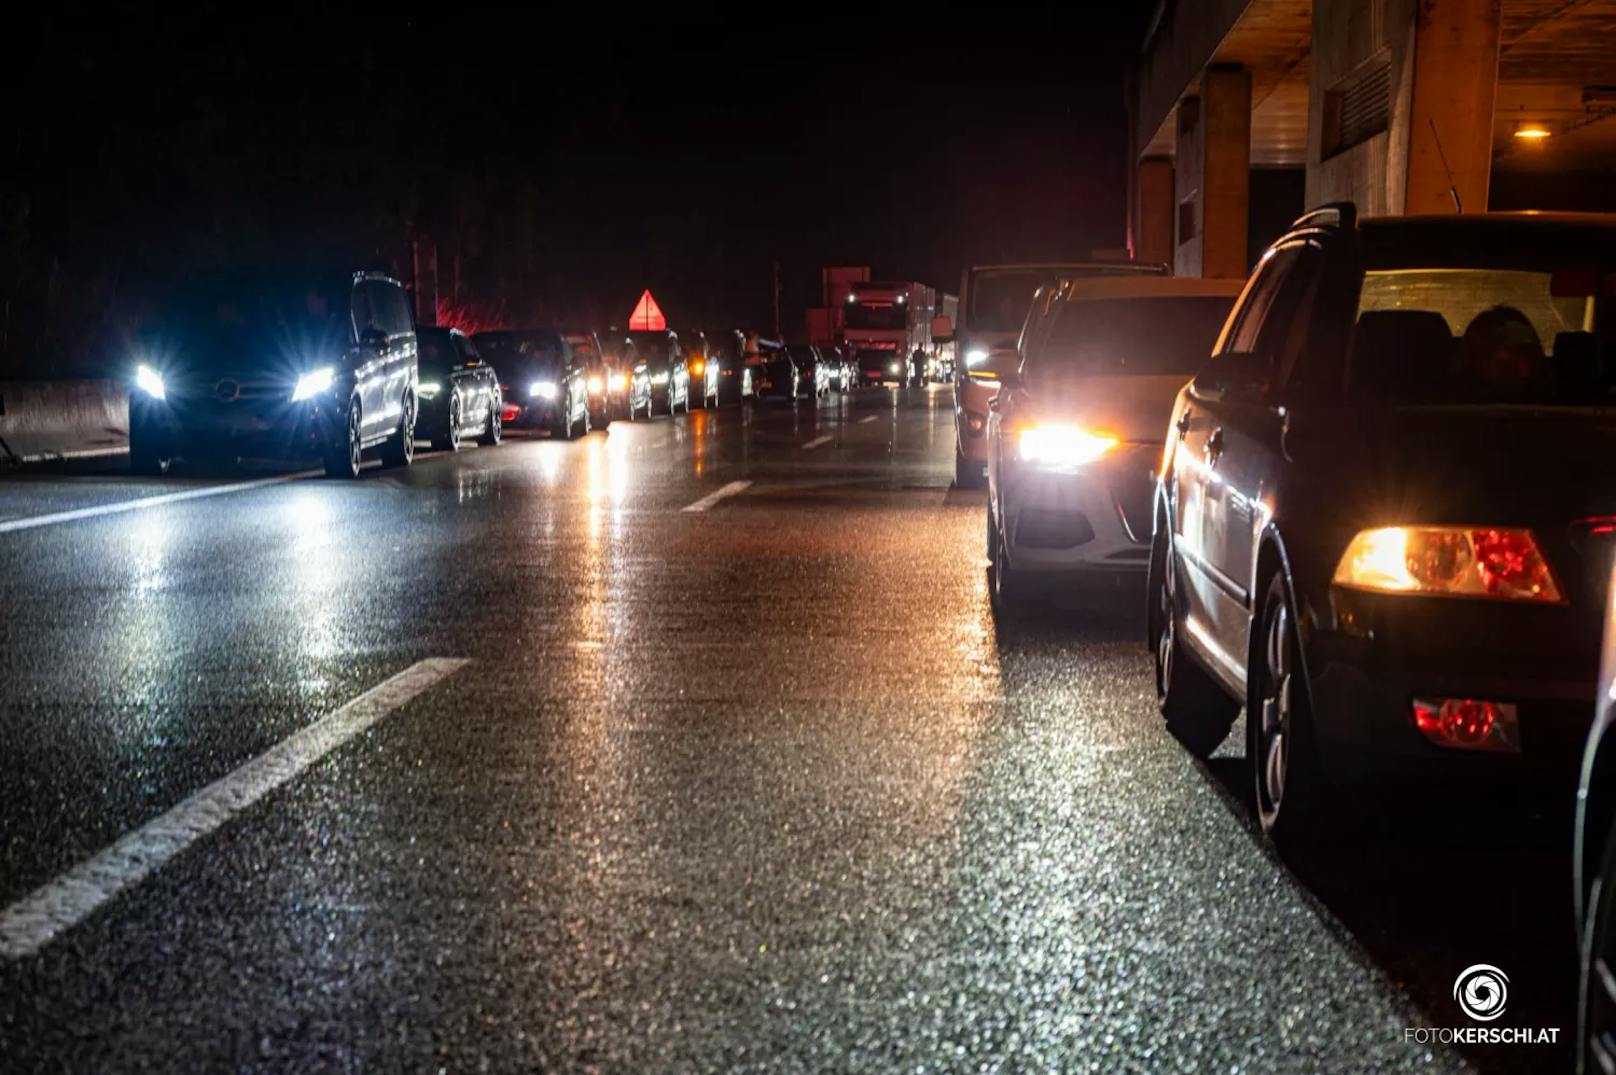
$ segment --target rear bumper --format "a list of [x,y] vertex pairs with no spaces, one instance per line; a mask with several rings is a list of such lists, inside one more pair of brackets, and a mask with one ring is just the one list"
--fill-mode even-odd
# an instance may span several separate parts
[[[1584,743],[1595,713],[1598,632],[1583,629],[1576,609],[1512,607],[1488,602],[1362,594],[1335,590],[1324,599],[1331,606],[1308,639],[1307,654],[1314,724],[1326,770],[1341,784],[1478,782],[1494,789],[1520,785],[1571,804]],[[1454,749],[1430,742],[1413,722],[1414,698],[1456,698],[1508,703],[1517,706],[1520,751],[1510,753]]]

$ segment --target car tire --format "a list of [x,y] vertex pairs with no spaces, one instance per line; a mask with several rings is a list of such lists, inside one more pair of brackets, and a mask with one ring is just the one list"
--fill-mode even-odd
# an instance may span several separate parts
[[1616,996],[1606,984],[1616,972],[1616,897],[1616,831],[1605,839],[1599,874],[1590,890],[1587,910],[1579,947],[1579,968],[1577,1072],[1594,1072],[1609,1070],[1601,1054],[1609,1054],[1609,1047],[1603,1044],[1616,1029]]
[[484,430],[478,437],[479,444],[489,447],[498,446],[502,439],[502,420],[500,406],[497,401],[490,401],[489,406],[489,411]]
[[1181,636],[1182,626],[1177,597],[1178,578],[1169,538],[1159,534],[1153,548],[1150,592],[1157,691],[1160,708],[1168,730],[1194,757],[1207,758],[1227,737],[1240,707],[1184,647]]
[[355,398],[350,400],[343,418],[343,427],[338,437],[328,444],[324,459],[324,469],[329,478],[355,479],[358,475],[362,464],[362,415],[359,400]]
[[1256,638],[1263,649],[1255,655],[1248,673],[1247,742],[1259,823],[1277,846],[1286,851],[1318,838],[1330,813],[1330,791],[1317,751],[1296,618],[1282,571],[1274,571],[1267,586]]
[[551,429],[551,439],[572,440],[574,424],[571,418],[571,404],[570,395],[559,410],[556,418],[552,420]]
[[987,544],[990,563],[989,591],[991,608],[997,616],[1010,616],[1021,610],[1026,601],[1025,587],[1021,577],[1010,564],[1004,540],[991,509],[987,514]]
[[460,428],[462,409],[460,394],[456,391],[451,393],[443,432],[432,438],[431,443],[434,450],[452,452],[458,451],[460,444]]
[[972,489],[979,488],[985,484],[985,468],[974,461],[967,459],[956,450],[955,465],[955,486],[960,489]]
[[409,466],[413,459],[417,408],[413,394],[407,392],[404,398],[399,428],[383,445],[381,453],[382,465],[386,468],[400,468]]
[[144,430],[138,425],[131,425],[129,442],[129,459],[130,471],[137,476],[158,477],[168,474],[171,464],[171,458],[162,454],[162,451],[152,434]]

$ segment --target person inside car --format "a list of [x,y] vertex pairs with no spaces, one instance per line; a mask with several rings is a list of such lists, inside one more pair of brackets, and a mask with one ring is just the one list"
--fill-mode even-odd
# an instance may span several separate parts
[[1499,305],[1484,310],[1473,318],[1462,337],[1464,371],[1473,383],[1476,399],[1491,402],[1505,402],[1548,397],[1551,371],[1536,331],[1529,319],[1516,307]]

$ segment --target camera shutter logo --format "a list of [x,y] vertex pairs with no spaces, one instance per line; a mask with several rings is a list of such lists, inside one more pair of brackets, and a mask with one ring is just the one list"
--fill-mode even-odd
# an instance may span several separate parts
[[1460,973],[1454,984],[1453,995],[1466,1015],[1477,1021],[1491,1021],[1502,1015],[1507,1004],[1508,978],[1504,972],[1492,965],[1478,964],[1467,968]]

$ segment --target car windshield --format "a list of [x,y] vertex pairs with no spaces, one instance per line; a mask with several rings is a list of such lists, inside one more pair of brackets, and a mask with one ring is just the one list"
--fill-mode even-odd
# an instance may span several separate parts
[[1034,292],[1050,275],[1046,270],[997,270],[979,271],[972,274],[969,285],[969,305],[965,325],[969,330],[985,332],[1011,332],[1021,328]]
[[419,365],[423,371],[441,372],[459,363],[460,359],[450,335],[447,331],[427,329],[422,329],[417,332]]
[[1062,304],[1048,333],[1024,359],[1024,368],[1041,376],[1070,377],[1171,375],[1189,377],[1206,361],[1232,306],[1232,296],[1159,296],[1079,300]]
[[887,299],[862,299],[847,306],[845,321],[846,327],[854,329],[904,329],[907,325],[907,304]]
[[248,275],[223,274],[193,279],[141,322],[140,335],[147,345],[188,366],[237,368],[244,363],[305,364],[311,355],[336,353],[347,345],[352,335],[351,313],[347,290],[339,284],[321,283],[302,284]]
[[559,369],[562,343],[560,337],[551,332],[492,332],[478,335],[475,340],[485,360],[491,364],[503,375],[509,370],[522,369],[531,372],[554,371]]
[[1389,404],[1579,406],[1610,404],[1616,397],[1616,373],[1607,361],[1611,343],[1609,308],[1608,274],[1599,266],[1471,267],[1432,266],[1367,270],[1360,292],[1349,369],[1349,386],[1356,395]]
[[640,361],[655,364],[666,364],[671,358],[671,341],[665,333],[635,331],[630,333],[629,338],[635,346],[635,353]]

